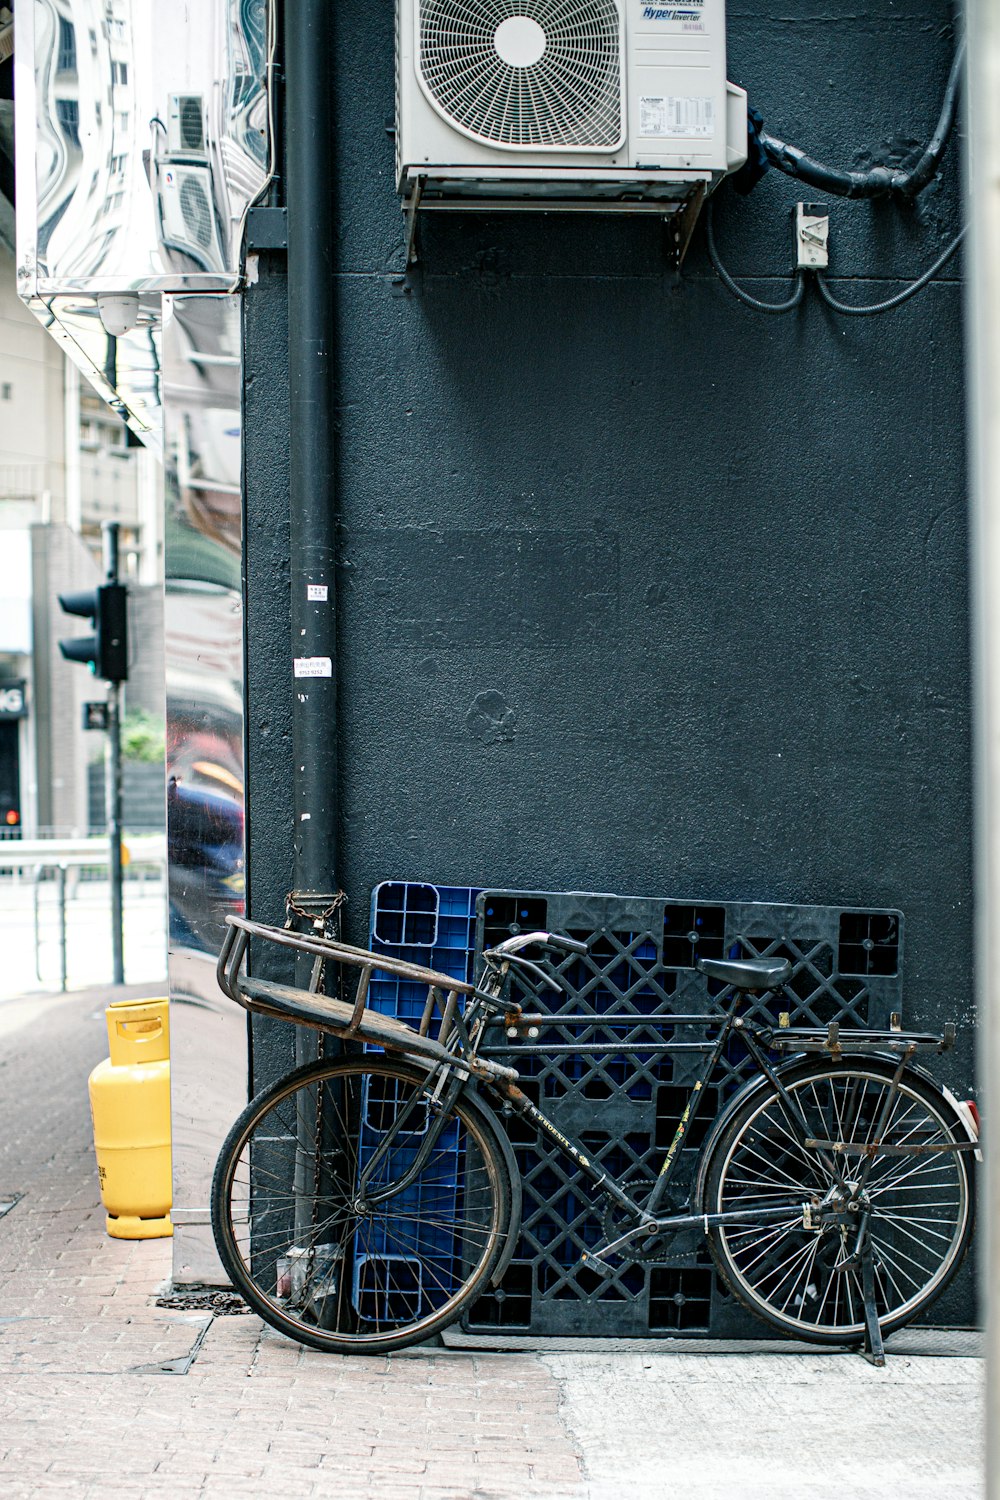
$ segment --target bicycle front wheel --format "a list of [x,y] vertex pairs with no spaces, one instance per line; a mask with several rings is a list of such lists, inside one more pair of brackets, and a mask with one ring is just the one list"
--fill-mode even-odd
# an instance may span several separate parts
[[250,1102],[229,1133],[216,1168],[212,1194],[213,1225],[220,1256],[237,1289],[264,1319],[287,1336],[324,1351],[377,1353],[418,1342],[450,1324],[485,1285],[501,1253],[510,1224],[511,1183],[494,1124],[472,1095],[462,1095],[443,1119],[422,1070],[377,1055],[308,1064]]
[[[810,1209],[837,1196],[837,1171],[846,1185],[845,1199],[859,1180],[867,1157],[856,1151],[835,1156],[801,1146],[779,1097],[769,1090],[750,1096],[725,1128],[706,1167],[706,1212],[748,1212],[748,1222],[716,1227],[708,1236],[721,1277],[747,1308],[788,1335],[821,1343],[857,1344],[865,1334],[861,1269],[850,1261],[856,1246],[860,1212],[867,1208],[879,1322],[884,1335],[916,1318],[942,1292],[961,1263],[973,1228],[974,1202],[970,1154],[950,1151],[886,1155],[876,1153],[856,1211],[818,1213],[812,1225]],[[859,1061],[829,1066],[807,1064],[782,1078],[785,1088],[800,1109],[814,1138],[870,1146],[890,1092],[893,1067]],[[936,1146],[966,1139],[959,1121],[941,1093],[914,1073],[905,1073],[879,1141],[889,1147]],[[774,1222],[750,1223],[749,1211],[786,1207],[787,1218]]]

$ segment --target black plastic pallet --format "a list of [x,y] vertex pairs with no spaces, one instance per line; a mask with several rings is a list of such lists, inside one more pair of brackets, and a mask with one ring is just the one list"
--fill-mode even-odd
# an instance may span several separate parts
[[[487,1053],[519,1070],[524,1089],[564,1133],[581,1141],[590,1156],[620,1178],[649,1179],[657,1172],[713,1036],[709,1021],[704,1028],[673,1025],[670,1016],[717,1013],[721,989],[694,970],[695,956],[783,956],[792,960],[792,977],[782,994],[750,997],[743,1014],[795,1026],[839,1021],[852,1027],[886,1028],[901,1011],[902,916],[897,911],[752,903],[692,902],[593,894],[487,891],[477,901],[476,951],[516,932],[547,928],[588,941],[588,956],[555,958],[566,996],[516,986],[513,996],[527,1009],[552,1015],[535,1039],[498,1041]],[[581,1253],[600,1242],[606,1229],[591,1202],[590,1186],[558,1149],[536,1139],[520,1120],[505,1119],[521,1169],[525,1194],[521,1241],[500,1287],[479,1299],[462,1320],[465,1331],[527,1333],[537,1336],[766,1336],[767,1330],[735,1304],[717,1279],[706,1247],[697,1235],[677,1239],[664,1262],[624,1265],[606,1278],[581,1265]],[[749,1071],[746,1053],[735,1046],[721,1062],[683,1154],[678,1186],[683,1195],[711,1120]]]

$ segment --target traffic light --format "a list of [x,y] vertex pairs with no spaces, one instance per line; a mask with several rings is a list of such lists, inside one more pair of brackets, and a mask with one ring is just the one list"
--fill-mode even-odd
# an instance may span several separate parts
[[128,674],[127,627],[127,589],[122,583],[107,583],[94,590],[73,594],[59,594],[58,602],[65,613],[91,619],[95,634],[59,641],[59,648],[65,659],[88,665],[95,675],[109,682],[118,683],[126,681]]

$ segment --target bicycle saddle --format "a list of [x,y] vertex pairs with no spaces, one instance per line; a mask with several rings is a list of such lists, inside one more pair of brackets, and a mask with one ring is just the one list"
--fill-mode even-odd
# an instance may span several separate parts
[[751,991],[762,991],[772,989],[785,983],[791,975],[792,965],[788,959],[774,959],[764,958],[741,960],[728,960],[697,957],[694,964],[698,971],[733,988]]

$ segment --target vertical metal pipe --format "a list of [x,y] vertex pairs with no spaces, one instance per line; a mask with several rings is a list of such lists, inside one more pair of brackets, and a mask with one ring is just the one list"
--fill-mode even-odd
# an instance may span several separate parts
[[288,231],[288,341],[290,442],[289,461],[291,672],[294,692],[292,730],[294,769],[293,883],[296,891],[318,893],[336,890],[337,777],[334,534],[334,469],[331,360],[334,343],[331,58],[332,22],[337,9],[326,0],[289,0],[284,9],[286,182]]
[[33,908],[34,930],[35,968],[37,981],[42,982],[40,946],[41,942],[40,927],[40,885],[43,867],[39,865],[34,867],[33,876]]
[[64,461],[65,483],[65,517],[67,526],[78,534],[82,527],[80,395],[80,372],[72,360],[64,355]]
[[1000,1136],[995,1123],[1000,1091],[1000,985],[996,970],[996,935],[1000,928],[1000,592],[996,583],[1000,576],[1000,6],[967,2],[965,9],[969,37],[967,107],[968,170],[972,223],[971,258],[966,319],[970,343],[970,425],[973,487],[971,513],[972,619],[976,764],[976,927],[980,1078],[985,1099],[985,1185],[981,1195],[980,1280],[987,1315],[986,1484],[989,1500],[1000,1500],[1000,1431],[993,1415],[1000,1400],[1000,1315],[995,1290],[1000,1244]]
[[[113,962],[113,983],[124,984],[123,923],[121,719],[121,692],[119,682],[108,683],[107,697],[108,717],[106,744],[105,784],[106,822],[109,840],[109,856],[111,927]],[[104,555],[107,583],[117,582],[119,577],[119,527],[117,521],[104,524]]]
[[67,950],[67,920],[66,897],[66,879],[67,867],[65,863],[60,863],[57,868],[59,925],[60,963],[60,987],[62,992],[66,992],[68,979]]
[[107,690],[108,720],[106,743],[106,819],[109,841],[110,904],[113,966],[113,983],[124,984],[122,831],[121,824],[122,790],[120,684],[110,683]]

